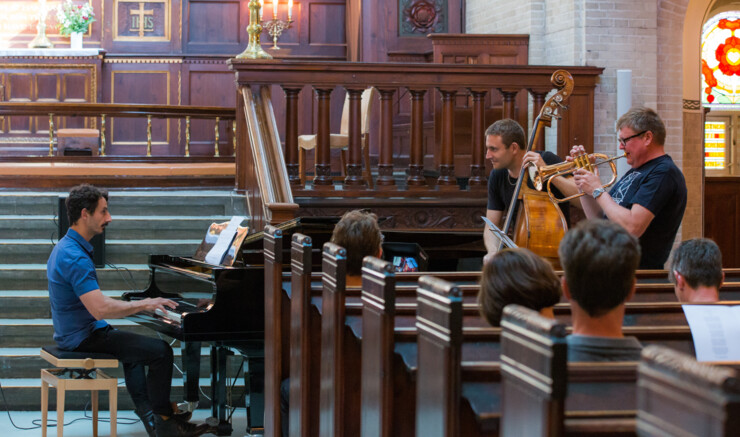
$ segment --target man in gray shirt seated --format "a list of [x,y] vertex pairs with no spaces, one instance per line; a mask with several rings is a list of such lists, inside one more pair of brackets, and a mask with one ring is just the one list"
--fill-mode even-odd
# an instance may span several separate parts
[[565,235],[559,246],[559,255],[564,271],[561,281],[564,295],[570,301],[574,332],[568,338],[568,361],[636,361],[640,359],[641,345],[635,337],[623,337],[622,328],[626,302],[634,295],[636,280],[635,273],[640,261],[640,247],[637,239],[616,223],[600,219],[583,221]]
[[722,259],[721,252],[717,244],[713,240],[702,238],[683,241],[673,252],[669,272],[669,278],[674,285],[675,294],[680,302],[690,303],[715,302],[719,301],[719,290],[724,280],[724,273],[722,269]]

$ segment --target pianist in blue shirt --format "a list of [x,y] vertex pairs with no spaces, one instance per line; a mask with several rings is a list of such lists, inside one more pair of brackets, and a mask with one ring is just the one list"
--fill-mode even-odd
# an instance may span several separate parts
[[108,193],[90,185],[85,184],[72,188],[66,201],[67,212],[71,226],[66,234],[53,249],[47,264],[47,274],[55,341],[61,349],[72,351],[106,353],[114,356],[123,363],[126,386],[136,406],[136,412],[142,420],[150,437],[197,436],[209,430],[205,424],[199,425],[188,422],[191,413],[177,415],[169,398],[170,394],[173,364],[173,351],[166,341],[115,329],[103,319],[122,318],[144,310],[153,311],[176,307],[176,303],[168,299],[157,298],[126,302],[106,296],[101,292],[92,257],[93,247],[88,241],[101,232],[112,221],[108,206]]

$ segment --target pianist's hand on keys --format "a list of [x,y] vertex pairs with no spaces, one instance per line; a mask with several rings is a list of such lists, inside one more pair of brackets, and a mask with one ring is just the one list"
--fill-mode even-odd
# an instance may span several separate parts
[[138,311],[144,311],[159,312],[164,313],[169,309],[173,309],[177,307],[177,303],[172,300],[164,298],[159,297],[157,298],[148,298],[139,300],[131,301],[133,305],[137,306]]

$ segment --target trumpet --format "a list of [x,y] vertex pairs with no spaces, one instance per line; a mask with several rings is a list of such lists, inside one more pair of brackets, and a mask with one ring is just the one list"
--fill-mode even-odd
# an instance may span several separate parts
[[[556,198],[552,193],[551,186],[552,180],[556,177],[571,174],[578,169],[583,168],[593,172],[597,166],[608,163],[612,171],[612,177],[610,181],[602,186],[606,188],[610,186],[616,181],[617,175],[617,170],[614,161],[621,158],[625,157],[625,154],[613,157],[607,155],[596,153],[592,154],[583,154],[575,157],[573,161],[543,166],[539,168],[533,165],[528,168],[530,177],[535,187],[539,191],[543,191],[546,185],[548,194],[553,202],[560,203],[568,201],[581,196],[586,193],[580,193],[561,199]],[[592,164],[592,157],[594,161]]]

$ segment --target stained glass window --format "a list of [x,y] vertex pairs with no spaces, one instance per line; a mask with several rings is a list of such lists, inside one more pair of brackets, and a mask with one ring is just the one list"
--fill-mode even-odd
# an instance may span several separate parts
[[718,14],[707,21],[703,27],[701,56],[702,70],[702,105],[720,109],[740,109],[740,66],[740,11],[732,11]]
[[705,124],[705,169],[725,169],[726,132],[726,123],[722,121],[707,121]]

